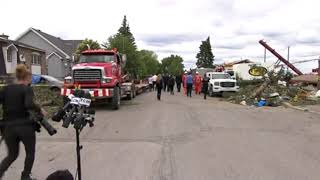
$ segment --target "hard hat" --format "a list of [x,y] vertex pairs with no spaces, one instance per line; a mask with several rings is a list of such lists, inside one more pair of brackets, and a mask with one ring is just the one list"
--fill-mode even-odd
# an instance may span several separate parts
[[199,72],[196,72],[196,74],[199,74]]

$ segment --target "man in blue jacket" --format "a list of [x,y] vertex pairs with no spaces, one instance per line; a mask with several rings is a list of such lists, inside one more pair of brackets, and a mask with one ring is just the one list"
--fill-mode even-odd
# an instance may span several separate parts
[[187,96],[191,98],[192,96],[193,81],[193,77],[191,73],[192,72],[189,72],[186,78],[187,88]]

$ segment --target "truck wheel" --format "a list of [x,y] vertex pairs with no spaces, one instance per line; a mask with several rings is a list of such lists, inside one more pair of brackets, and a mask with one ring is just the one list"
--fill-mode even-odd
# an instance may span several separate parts
[[115,87],[114,89],[114,93],[112,99],[112,109],[116,110],[119,109],[120,105],[121,98],[120,91],[119,87]]

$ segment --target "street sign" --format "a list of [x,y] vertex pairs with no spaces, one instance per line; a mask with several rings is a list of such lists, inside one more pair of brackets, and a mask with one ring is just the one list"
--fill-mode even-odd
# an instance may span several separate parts
[[253,76],[263,76],[269,71],[264,67],[260,66],[256,66],[249,69],[249,74]]

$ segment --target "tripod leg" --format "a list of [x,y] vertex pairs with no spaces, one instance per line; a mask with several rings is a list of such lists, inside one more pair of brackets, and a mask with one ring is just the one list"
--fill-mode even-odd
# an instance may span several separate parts
[[78,180],[81,180],[82,179],[81,172],[81,159],[80,152],[82,148],[80,145],[80,137],[79,139],[80,134],[80,130],[78,129],[76,129],[76,143],[77,159],[77,166],[78,176]]

